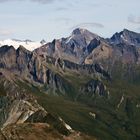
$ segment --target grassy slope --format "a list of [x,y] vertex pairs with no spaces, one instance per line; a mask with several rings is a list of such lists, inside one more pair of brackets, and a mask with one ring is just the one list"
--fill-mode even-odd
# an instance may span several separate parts
[[[110,98],[108,99],[103,97],[99,97],[92,99],[86,98],[83,100],[74,100],[79,93],[78,88],[94,77],[84,75],[80,75],[79,73],[67,71],[67,72],[58,71],[54,68],[53,70],[58,73],[70,84],[72,89],[67,88],[68,96],[63,97],[49,96],[42,92],[42,88],[39,88],[26,82],[18,82],[19,86],[27,90],[29,94],[33,94],[37,99],[39,103],[47,110],[53,114],[61,116],[73,129],[78,130],[87,134],[92,135],[104,140],[132,140],[140,140],[140,113],[139,108],[135,108],[138,103],[140,104],[140,96],[139,91],[140,93],[139,81],[133,83],[129,82],[126,82],[126,80],[122,80],[117,74],[118,72],[114,73],[115,77],[119,77],[110,82],[106,81],[103,82],[107,85],[107,87],[110,92]],[[117,106],[121,99],[122,95],[126,98],[117,110]],[[89,115],[89,112],[92,112],[96,114],[96,119]],[[68,98],[71,94],[73,98]]]

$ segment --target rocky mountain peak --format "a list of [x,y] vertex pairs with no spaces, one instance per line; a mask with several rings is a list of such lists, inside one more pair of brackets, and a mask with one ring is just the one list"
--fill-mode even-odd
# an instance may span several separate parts
[[41,45],[45,45],[47,42],[43,39],[40,41]]
[[3,45],[5,46],[0,47],[0,53],[3,54],[9,51],[15,51],[15,48],[11,45],[12,46],[7,45]]
[[122,37],[123,36],[127,38],[131,37],[135,36],[134,37],[137,35],[139,34],[137,33],[136,33],[127,29],[125,29],[118,34]]
[[27,49],[23,46],[21,44],[17,50],[21,50],[26,51]]
[[73,30],[72,35],[75,36],[81,35],[87,38],[87,37],[92,38],[90,37],[95,38],[99,38],[99,36],[97,34],[93,33],[86,29],[82,28],[75,28],[77,29]]
[[124,28],[122,32],[124,33],[133,32],[129,30],[127,30],[129,29]]
[[29,53],[30,51],[25,48],[24,46],[20,45],[18,49],[17,48],[17,52]]
[[110,40],[111,44],[116,44],[114,45],[118,44],[123,43],[130,45],[140,46],[140,34],[138,33],[136,33],[127,29],[124,29],[124,30],[118,33],[118,32],[113,35]]
[[89,32],[88,30],[80,28],[75,28],[77,29],[73,30],[72,34],[75,35],[84,34],[82,33]]

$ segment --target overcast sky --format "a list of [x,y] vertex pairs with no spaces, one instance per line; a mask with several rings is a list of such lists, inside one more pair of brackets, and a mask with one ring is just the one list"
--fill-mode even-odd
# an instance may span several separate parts
[[58,38],[65,37],[70,35],[73,29],[80,27],[85,28],[104,37],[110,37],[113,33],[118,32],[126,28],[133,31],[140,32],[140,0],[0,0],[0,39],[14,38],[19,39],[24,39],[39,40],[44,39],[51,42],[54,38]]

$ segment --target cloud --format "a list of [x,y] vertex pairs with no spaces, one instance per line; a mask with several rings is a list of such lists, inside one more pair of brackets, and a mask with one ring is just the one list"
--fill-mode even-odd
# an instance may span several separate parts
[[97,28],[104,28],[104,25],[100,23],[92,22],[88,22],[90,23],[81,23],[72,27],[71,29],[73,30],[73,29],[81,27],[82,28],[94,27]]
[[54,1],[56,0],[31,0],[29,1],[38,2],[44,4],[53,2]]
[[65,7],[60,7],[55,9],[57,10],[55,11],[64,11],[69,9]]
[[0,36],[8,36],[12,34],[13,32],[10,30],[0,29]]
[[140,24],[140,15],[139,17],[133,16],[135,15],[130,15],[128,18],[128,22],[135,24]]
[[50,19],[54,22],[58,22],[62,24],[68,25],[72,22],[74,21],[70,18],[60,17],[62,18],[56,18]]
[[64,18],[55,18],[54,21],[58,21],[67,22],[69,22],[73,20],[71,18],[67,18],[63,17]]
[[[29,1],[42,3],[43,4],[51,3],[52,2],[56,0],[29,0]],[[0,0],[0,2],[6,2],[11,1],[9,2],[14,1],[27,1],[25,0]]]
[[139,31],[140,31],[140,27],[136,29],[138,30]]

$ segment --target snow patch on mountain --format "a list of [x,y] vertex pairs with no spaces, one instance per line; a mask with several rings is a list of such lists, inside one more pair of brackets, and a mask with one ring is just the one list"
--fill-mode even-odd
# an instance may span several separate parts
[[0,43],[0,47],[4,45],[8,45],[11,46],[11,45],[16,49],[20,46],[22,46],[26,48],[27,50],[32,51],[37,48],[42,46],[43,44],[44,46],[45,41],[41,42],[43,41],[40,42],[40,41],[35,42],[30,40],[21,40],[11,39],[7,39],[5,40],[1,40]]

